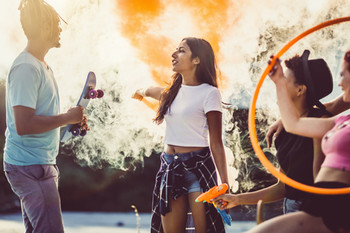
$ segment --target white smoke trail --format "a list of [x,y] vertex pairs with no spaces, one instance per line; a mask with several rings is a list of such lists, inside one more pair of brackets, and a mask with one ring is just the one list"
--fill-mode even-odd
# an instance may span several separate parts
[[78,159],[90,166],[98,166],[103,161],[114,166],[123,168],[124,157],[140,159],[141,153],[149,156],[154,148],[158,151],[163,126],[155,126],[152,122],[153,112],[135,100],[131,99],[131,94],[136,88],[153,84],[152,80],[149,76],[147,66],[138,60],[135,51],[119,33],[116,18],[113,13],[114,5],[110,2],[91,1],[87,3],[77,2],[73,4],[69,1],[66,15],[68,24],[62,37],[62,49],[53,55],[57,59],[58,67],[65,67],[56,73],[56,75],[61,87],[62,96],[71,97],[63,106],[67,108],[81,92],[81,87],[88,71],[93,70],[97,76],[98,87],[105,91],[105,96],[101,99],[91,101],[89,119],[91,130],[83,139],[77,138],[72,141]]

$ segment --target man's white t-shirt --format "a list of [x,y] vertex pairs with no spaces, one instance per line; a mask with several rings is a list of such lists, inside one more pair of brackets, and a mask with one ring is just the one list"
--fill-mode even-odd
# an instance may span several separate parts
[[196,86],[181,85],[178,93],[170,107],[165,115],[166,127],[164,142],[165,144],[189,147],[206,147],[209,145],[208,140],[208,124],[206,114],[211,111],[222,111],[221,100],[221,96],[219,91],[217,88],[206,83]]

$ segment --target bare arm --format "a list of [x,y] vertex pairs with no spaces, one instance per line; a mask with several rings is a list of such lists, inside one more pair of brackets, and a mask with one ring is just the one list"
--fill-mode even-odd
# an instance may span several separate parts
[[214,158],[215,163],[219,173],[221,180],[222,183],[225,183],[229,185],[228,180],[227,166],[225,153],[223,144],[222,139],[222,113],[218,111],[211,111],[206,114],[208,123],[209,132],[210,144],[210,148]]
[[[218,197],[214,199],[215,203],[221,209],[227,209],[232,208],[239,205],[248,205],[257,204],[258,201],[262,199],[263,203],[268,203],[280,200],[284,198],[285,194],[285,184],[279,181],[275,184],[260,190],[252,192],[237,194],[225,194]],[[228,203],[225,207],[222,203],[222,201],[224,201]]]
[[277,67],[275,72],[270,75],[276,86],[278,105],[279,107],[283,125],[287,132],[307,137],[316,138],[321,138],[328,131],[334,126],[334,118],[312,118],[300,117],[295,106],[292,101],[288,93],[287,88],[286,80],[284,76],[282,68],[278,61],[276,64]]
[[132,98],[139,99],[137,100],[142,100],[144,96],[145,97],[150,97],[157,100],[160,100],[161,95],[164,89],[163,87],[150,87],[143,89],[139,89],[135,91],[135,92],[132,96]]
[[341,95],[337,97],[337,98],[330,102],[324,104],[326,108],[326,110],[333,114],[334,115],[336,115],[346,110],[350,109],[350,103],[347,103],[343,101],[343,95]]
[[44,133],[67,124],[72,124],[80,122],[83,120],[83,110],[80,106],[72,108],[65,113],[59,115],[51,116],[45,116],[35,115],[35,109],[27,107],[21,106],[13,106],[16,129],[18,134],[18,135],[37,134]]

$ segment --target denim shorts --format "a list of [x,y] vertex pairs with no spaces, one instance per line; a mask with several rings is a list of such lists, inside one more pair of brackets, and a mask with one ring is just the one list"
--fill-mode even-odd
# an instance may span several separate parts
[[[191,172],[184,169],[183,177],[184,187],[186,187],[188,189],[188,193],[197,192],[202,192],[198,179],[195,174]],[[163,153],[162,155],[167,162],[170,163],[177,161],[178,162],[183,162],[195,156],[197,152],[198,151],[194,151],[194,152],[185,153],[169,154],[168,154],[164,152]]]
[[283,205],[283,212],[284,214],[300,211],[300,210],[302,203],[303,202],[287,198],[284,198]]

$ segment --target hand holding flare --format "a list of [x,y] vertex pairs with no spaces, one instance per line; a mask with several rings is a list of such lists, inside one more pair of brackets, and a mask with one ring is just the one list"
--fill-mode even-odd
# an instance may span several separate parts
[[270,55],[270,60],[268,61],[268,65],[272,67],[271,68],[269,74],[268,74],[272,81],[276,83],[277,82],[279,78],[284,77],[283,70],[281,64],[281,60],[279,58],[272,55],[271,57]]
[[[223,194],[225,194],[228,189],[228,185],[226,183],[220,184],[222,185],[212,187],[211,189],[197,197],[196,202],[207,202],[214,205],[214,206],[220,214],[226,224],[230,226],[232,221],[231,217],[225,210],[221,210],[216,206],[214,202],[211,201],[212,199],[217,197]],[[228,204],[225,201],[224,205]]]

